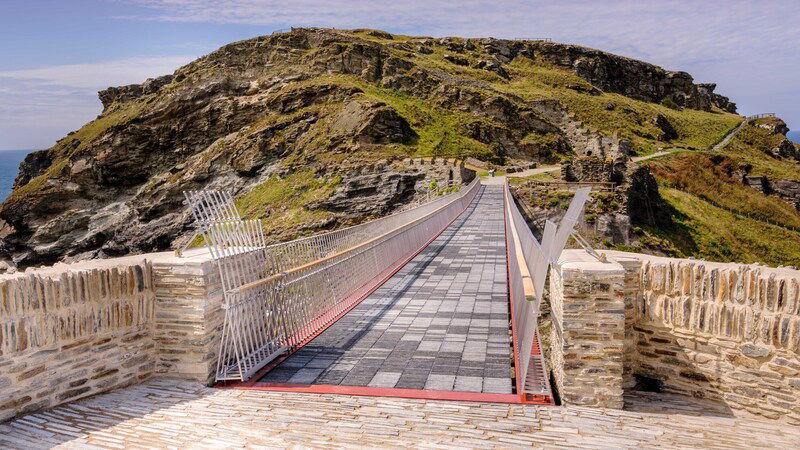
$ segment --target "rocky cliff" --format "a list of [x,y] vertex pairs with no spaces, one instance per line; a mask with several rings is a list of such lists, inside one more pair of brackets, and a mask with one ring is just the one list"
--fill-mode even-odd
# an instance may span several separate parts
[[[541,162],[627,146],[634,151],[651,150],[668,142],[691,144],[715,139],[735,122],[735,105],[715,93],[713,84],[696,84],[688,74],[582,47],[531,41],[412,37],[367,30],[294,29],[288,32],[232,43],[165,76],[139,84],[101,90],[102,114],[49,149],[30,154],[21,166],[12,195],[0,205],[0,260],[21,267],[67,260],[167,249],[190,235],[190,220],[182,201],[182,191],[206,187],[235,190],[247,216],[265,218],[265,228],[274,241],[352,223],[393,211],[425,192],[432,181],[450,182],[453,174],[404,164],[412,156],[472,157],[494,164]],[[661,132],[666,123],[675,131],[667,136]]]

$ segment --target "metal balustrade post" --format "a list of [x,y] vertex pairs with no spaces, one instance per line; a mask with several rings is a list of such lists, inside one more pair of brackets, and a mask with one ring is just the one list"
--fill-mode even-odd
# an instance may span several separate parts
[[[517,342],[514,343],[518,353],[516,361],[522,393],[542,394],[549,390],[549,384],[540,355],[533,355],[533,349],[538,328],[538,316],[547,272],[550,266],[557,263],[570,235],[579,219],[592,188],[586,187],[577,190],[565,215],[557,227],[552,221],[546,221],[541,244],[536,240],[514,201],[506,179],[504,187],[504,200],[506,231],[512,235],[507,236],[510,292],[513,309],[513,335]],[[524,281],[525,276],[530,277],[535,301],[528,300]],[[531,360],[539,358],[537,368],[541,369],[539,373],[530,372]]]

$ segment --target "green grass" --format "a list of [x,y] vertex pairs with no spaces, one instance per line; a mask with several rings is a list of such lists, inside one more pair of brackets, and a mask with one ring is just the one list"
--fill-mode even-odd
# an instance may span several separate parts
[[323,210],[306,208],[307,204],[324,200],[330,197],[341,182],[341,177],[316,177],[314,171],[310,169],[301,169],[281,179],[274,177],[256,186],[251,190],[236,199],[236,205],[243,217],[249,219],[263,219],[263,228],[267,234],[278,234],[282,237],[299,237],[298,226],[322,221],[331,217],[331,213]]
[[467,127],[475,122],[493,126],[502,127],[502,125],[488,118],[478,116],[462,111],[441,107],[432,100],[410,95],[394,90],[374,85],[354,76],[333,74],[318,77],[302,83],[307,86],[322,84],[336,84],[349,87],[356,87],[362,90],[361,99],[385,103],[394,109],[409,122],[418,137],[407,143],[384,147],[394,149],[394,153],[404,153],[411,156],[445,156],[465,158],[471,156],[481,160],[502,163],[503,159],[499,149],[468,137]]
[[498,149],[468,137],[467,126],[472,123],[479,122],[498,127],[502,125],[489,119],[453,109],[447,109],[437,105],[430,100],[371,85],[361,85],[367,99],[384,102],[393,108],[407,120],[419,137],[404,146],[412,156],[454,156],[465,158],[470,156],[481,160],[502,163],[502,158]]
[[727,156],[741,165],[748,165],[752,167],[750,174],[767,176],[771,179],[786,179],[800,181],[800,164],[796,160],[785,158],[779,159],[765,153],[777,146],[786,138],[782,135],[773,135],[767,130],[759,127],[747,125],[720,151]]
[[536,174],[525,177],[509,177],[509,183],[514,184],[521,184],[527,181],[552,182],[559,181],[563,181],[560,177],[560,172],[558,170],[554,171],[541,173]]
[[[490,84],[499,90],[518,95],[529,101],[558,98],[571,113],[588,128],[607,136],[617,135],[632,142],[634,148],[644,154],[650,153],[661,147],[678,145],[705,149],[711,147],[742,121],[740,116],[719,111],[709,112],[690,109],[675,110],[664,105],[637,100],[614,93],[604,93],[593,95],[579,92],[566,86],[577,86],[591,90],[591,85],[571,71],[554,66],[544,62],[518,56],[507,67],[512,77],[511,81],[500,79]],[[668,143],[657,140],[662,131],[654,125],[653,120],[659,114],[664,115],[678,132],[679,138]],[[605,109],[607,104],[615,104],[614,110]]]
[[693,257],[715,261],[748,263],[759,262],[774,266],[781,265],[791,265],[800,266],[800,233],[791,231],[718,208],[696,196],[673,188],[663,187],[659,191],[671,209],[673,223],[655,227],[643,227],[656,238],[668,241],[673,247],[672,255],[682,257]]
[[712,155],[689,153],[683,153],[647,162],[647,164],[660,183],[689,193],[700,198],[707,199],[725,208],[741,212],[765,220],[800,229],[800,214],[795,208],[776,196],[767,196],[742,184],[733,175],[740,170],[738,165],[733,159]]

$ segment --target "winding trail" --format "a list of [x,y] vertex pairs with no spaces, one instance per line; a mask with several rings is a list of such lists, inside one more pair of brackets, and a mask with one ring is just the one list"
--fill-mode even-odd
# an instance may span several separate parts
[[727,145],[734,136],[750,122],[748,119],[744,119],[738,126],[729,133],[718,143],[711,148],[711,151],[718,151]]

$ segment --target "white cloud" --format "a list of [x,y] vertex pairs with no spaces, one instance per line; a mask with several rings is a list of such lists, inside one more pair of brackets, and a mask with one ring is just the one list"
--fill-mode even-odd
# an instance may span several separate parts
[[0,71],[0,79],[21,81],[39,85],[63,86],[85,90],[95,90],[114,85],[140,83],[147,78],[170,73],[181,66],[196,58],[189,56],[162,56],[160,57],[134,57],[93,63],[61,65],[13,71]]
[[[673,70],[686,70],[702,82],[717,82],[719,92],[730,96],[741,104],[744,112],[757,112],[768,102],[783,103],[776,95],[800,97],[800,87],[797,75],[800,70],[800,9],[779,0],[674,1],[652,0],[493,0],[489,1],[401,0],[384,1],[368,0],[226,0],[129,0],[153,11],[150,20],[281,26],[288,24],[299,26],[368,27],[439,36],[549,37],[559,42],[576,43],[648,61]],[[781,112],[800,127],[800,105]],[[772,93],[778,85],[782,94]]]
[[161,57],[134,57],[93,63],[62,65],[11,71],[0,71],[0,148],[8,149],[23,148],[47,148],[71,130],[75,130],[98,114],[102,110],[96,92],[110,86],[115,86],[142,82],[148,78],[171,73],[180,66],[193,60],[196,56],[165,56]]

